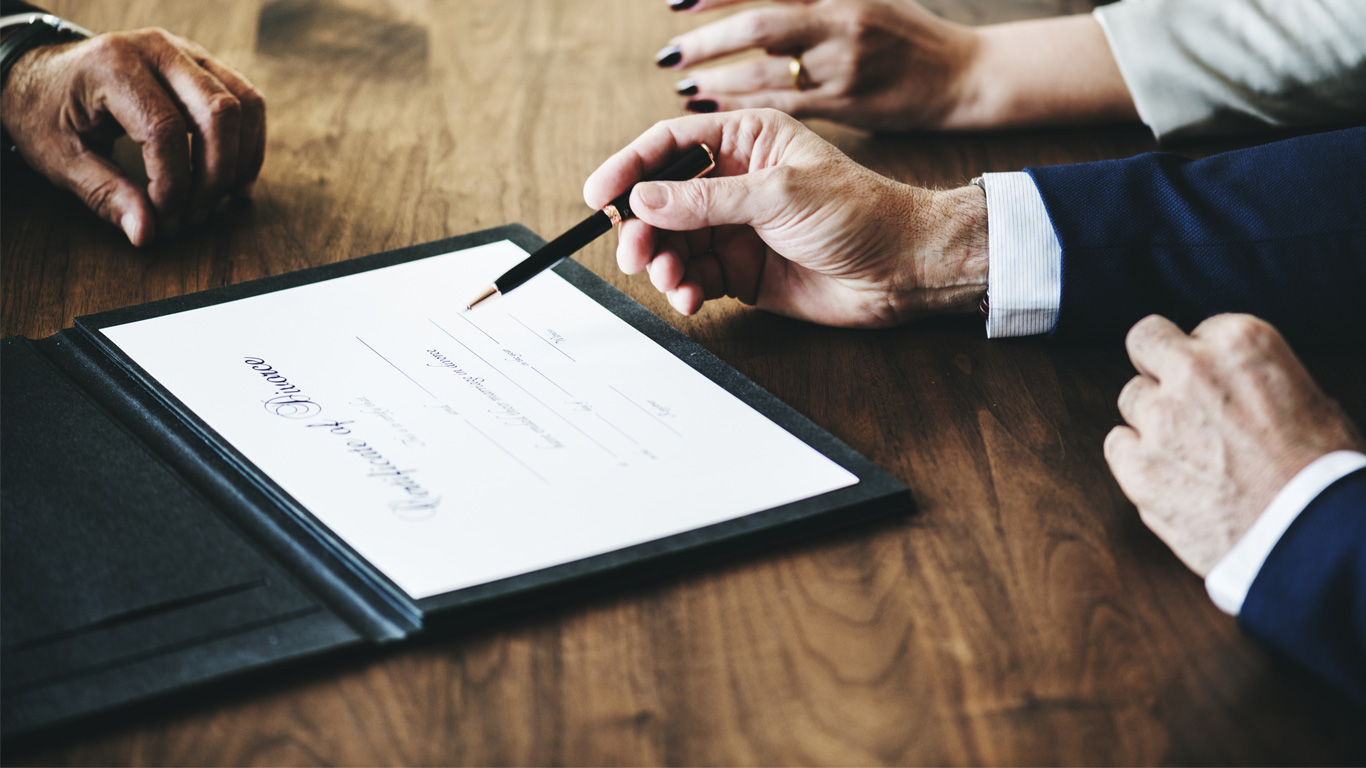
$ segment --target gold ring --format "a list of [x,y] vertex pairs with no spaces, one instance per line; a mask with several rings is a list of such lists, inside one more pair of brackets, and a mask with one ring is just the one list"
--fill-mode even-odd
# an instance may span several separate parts
[[798,91],[804,91],[811,87],[811,81],[800,56],[794,56],[789,63],[789,70],[792,80],[794,89]]

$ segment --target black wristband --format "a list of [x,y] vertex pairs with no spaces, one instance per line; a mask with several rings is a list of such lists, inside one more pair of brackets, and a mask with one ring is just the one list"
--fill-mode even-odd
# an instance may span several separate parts
[[14,32],[0,41],[0,89],[3,87],[14,64],[25,54],[37,47],[87,38],[91,36],[89,32],[49,14],[34,15],[26,24],[20,25]]

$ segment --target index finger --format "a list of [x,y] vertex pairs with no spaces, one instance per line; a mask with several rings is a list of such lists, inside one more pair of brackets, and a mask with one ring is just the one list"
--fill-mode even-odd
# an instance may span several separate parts
[[164,85],[143,65],[123,70],[116,75],[112,71],[103,86],[105,107],[131,139],[140,145],[148,178],[148,195],[159,217],[173,217],[184,210],[188,197],[191,177],[190,152],[186,122],[180,110],[165,92]]
[[1142,374],[1160,382],[1165,371],[1169,370],[1175,359],[1183,354],[1191,340],[1175,323],[1159,315],[1149,315],[1136,323],[1125,336],[1125,347],[1135,368]]
[[795,54],[813,46],[826,37],[825,28],[813,19],[809,10],[803,7],[770,7],[741,12],[675,37],[671,42],[679,48],[682,56],[677,66],[688,67],[755,48],[760,48],[774,54]]
[[712,176],[738,175],[748,172],[752,155],[761,141],[776,148],[782,145],[778,135],[790,125],[800,125],[793,118],[772,110],[756,110],[687,116],[659,122],[612,156],[590,175],[584,186],[584,200],[591,208],[600,209],[653,171],[662,167],[681,152],[699,144],[707,144],[715,154],[716,169]]
[[[690,2],[686,0],[670,0],[671,9],[677,11],[688,11],[699,12],[752,2],[752,0],[694,0]],[[810,4],[816,0],[776,0],[780,2],[795,4]]]

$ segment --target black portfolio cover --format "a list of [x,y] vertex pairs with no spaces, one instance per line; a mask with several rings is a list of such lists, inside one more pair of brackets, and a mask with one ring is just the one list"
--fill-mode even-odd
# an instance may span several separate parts
[[906,487],[571,259],[554,268],[559,275],[697,370],[859,478],[857,484],[809,499],[570,563],[419,600],[410,599],[158,385],[105,342],[99,329],[505,240],[532,251],[544,242],[521,225],[507,226],[290,274],[76,319],[74,327],[37,342],[15,337],[3,340],[0,434],[0,652],[4,656],[0,695],[4,737],[8,737],[264,665],[347,647],[401,640],[434,624],[460,622],[482,611],[506,609],[562,591],[575,592],[608,578],[657,572],[696,558],[912,506]]

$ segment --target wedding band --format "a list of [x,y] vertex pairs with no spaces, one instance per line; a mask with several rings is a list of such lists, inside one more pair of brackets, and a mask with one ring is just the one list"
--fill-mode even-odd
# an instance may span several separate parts
[[800,56],[794,56],[789,63],[789,67],[794,89],[798,91],[803,91],[811,87],[811,81]]

